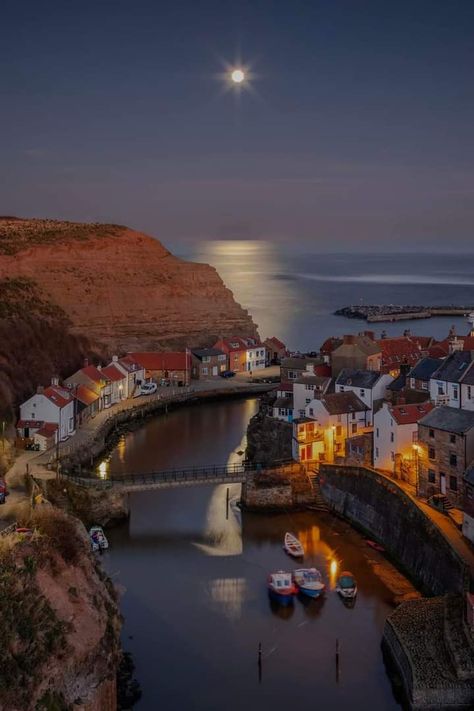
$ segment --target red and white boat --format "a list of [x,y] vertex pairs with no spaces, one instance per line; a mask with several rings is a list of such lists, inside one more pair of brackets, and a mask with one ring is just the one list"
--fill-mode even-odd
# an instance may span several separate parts
[[291,556],[295,558],[300,558],[304,556],[304,550],[303,546],[299,540],[293,533],[287,532],[284,539],[284,550]]
[[296,587],[293,583],[291,573],[280,570],[270,574],[268,578],[268,591],[271,599],[283,605],[288,605],[293,603],[293,597],[297,591]]

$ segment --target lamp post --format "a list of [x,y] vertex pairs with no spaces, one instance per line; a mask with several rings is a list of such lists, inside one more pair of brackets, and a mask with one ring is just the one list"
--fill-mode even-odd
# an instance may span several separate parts
[[418,498],[419,494],[419,455],[418,457],[419,451],[419,445],[417,444],[413,444],[412,447],[414,452],[415,474],[415,483],[416,495]]

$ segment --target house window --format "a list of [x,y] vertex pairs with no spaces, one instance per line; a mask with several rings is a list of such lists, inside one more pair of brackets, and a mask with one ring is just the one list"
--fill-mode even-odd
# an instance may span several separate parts
[[202,358],[202,362],[205,363],[209,363],[210,361],[210,356],[203,356]]
[[360,389],[360,397],[364,397],[365,395],[365,391],[364,389]]
[[342,432],[342,428],[340,425],[336,427],[336,436],[341,436]]
[[313,416],[314,414],[314,410],[313,408],[309,408],[309,412],[310,416]]
[[395,433],[391,432],[390,439],[391,442],[394,442],[394,434]]
[[351,414],[351,419],[354,420],[356,419],[356,414],[354,413]]
[[379,449],[377,446],[375,449],[375,455],[377,459],[379,456]]
[[426,382],[422,382],[421,387],[422,390],[428,390],[428,383]]
[[207,375],[208,373],[208,368],[206,367],[202,367],[202,373],[203,375]]
[[456,442],[456,435],[454,434],[450,434],[450,442],[451,444],[455,444]]
[[431,483],[435,483],[436,479],[435,471],[432,469],[428,469],[428,481]]
[[394,461],[395,459],[395,454],[392,450],[391,455],[391,460]]
[[377,426],[376,431],[376,438],[379,438],[379,429]]
[[337,415],[337,422],[340,422],[338,423],[342,422],[342,417],[339,413],[339,415]]
[[457,465],[457,455],[454,453],[450,453],[450,465],[454,467],[458,466]]
[[444,395],[444,389],[442,384],[438,384],[438,394],[439,396]]
[[357,424],[355,423],[356,424],[352,424],[352,434],[356,434],[357,432]]
[[453,387],[453,399],[456,400],[458,399],[458,391],[457,387]]
[[471,392],[471,386],[467,386],[467,397],[468,399],[472,399]]
[[430,460],[434,460],[436,457],[435,449],[433,447],[429,447],[428,451],[428,455]]
[[220,354],[222,355],[218,355],[218,360],[221,361],[225,361],[226,359],[226,355],[224,354]]
[[314,386],[311,384],[306,384],[305,387],[306,390],[314,390]]
[[311,401],[311,399],[310,398],[306,398],[305,400],[305,404],[308,405]]
[[457,477],[455,476],[450,476],[449,478],[449,482],[450,490],[453,491],[457,491],[458,487],[457,481]]
[[434,431],[433,429],[429,429],[429,436],[430,438],[434,438],[435,436]]

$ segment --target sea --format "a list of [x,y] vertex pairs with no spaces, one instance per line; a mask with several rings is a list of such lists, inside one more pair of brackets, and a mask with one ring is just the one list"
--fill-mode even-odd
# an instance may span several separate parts
[[453,325],[458,334],[466,334],[471,326],[465,317],[434,317],[429,319],[370,324],[365,321],[334,315],[335,310],[348,305],[375,304],[432,305],[460,305],[474,308],[474,254],[351,254],[347,253],[329,254],[294,252],[268,241],[234,240],[200,242],[181,256],[214,266],[236,299],[252,316],[258,326],[261,337],[275,336],[284,341],[290,350],[305,352],[318,350],[325,338],[372,329],[378,338],[384,330],[388,336],[401,335],[407,328],[415,335],[431,335],[439,340],[445,338]]

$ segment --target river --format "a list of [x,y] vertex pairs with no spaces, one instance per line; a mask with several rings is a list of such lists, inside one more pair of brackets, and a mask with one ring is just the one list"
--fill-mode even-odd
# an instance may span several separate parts
[[[129,521],[109,531],[111,548],[102,561],[122,593],[121,608],[124,616],[123,645],[133,656],[143,695],[136,707],[140,711],[254,711],[285,711],[296,706],[321,709],[399,709],[383,662],[380,645],[385,618],[392,608],[392,595],[370,568],[370,550],[347,524],[327,515],[319,516],[313,512],[273,516],[241,513],[236,506],[241,486],[231,486],[231,506],[226,519],[226,486],[184,488],[133,494]],[[142,428],[125,436],[114,450],[107,466],[114,473],[236,461],[245,447],[245,427],[259,405],[255,399],[203,404],[179,409],[147,422]],[[328,584],[325,598],[307,603],[297,600],[292,608],[281,609],[270,604],[265,581],[269,570],[293,567],[281,548],[284,531],[293,529],[306,545],[306,563],[318,566]],[[355,572],[360,590],[354,609],[347,609],[334,591],[336,566]],[[335,658],[336,638],[340,646],[339,675],[336,679]],[[261,679],[258,672],[257,656],[259,642],[263,645]]]

